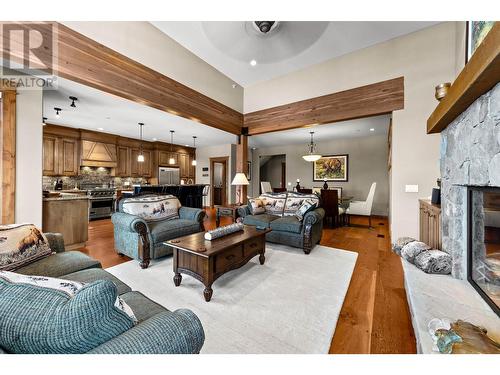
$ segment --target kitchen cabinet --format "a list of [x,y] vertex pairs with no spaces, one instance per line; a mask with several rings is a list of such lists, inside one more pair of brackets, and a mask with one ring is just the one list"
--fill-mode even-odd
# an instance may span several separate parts
[[193,160],[196,160],[194,154],[189,154],[189,178],[195,180],[195,176],[196,166],[193,166],[192,163]]
[[79,167],[79,162],[78,141],[75,139],[59,137],[52,135],[43,135],[43,175],[48,176],[74,176],[78,175]]
[[131,175],[131,152],[129,147],[123,146],[117,146],[117,165],[115,174],[119,177],[127,177]]
[[[158,162],[159,166],[178,166],[179,164],[179,154],[175,152],[162,151],[158,151]],[[174,158],[174,164],[170,164],[170,158]]]
[[48,176],[58,176],[57,148],[58,138],[54,136],[44,135],[43,138],[43,175]]
[[180,153],[179,156],[180,178],[183,179],[188,179],[189,177],[189,156],[188,154]]
[[140,149],[134,149],[131,149],[130,158],[131,156],[130,169],[130,175],[133,177],[141,177],[148,178],[152,177],[153,173],[152,158],[152,152],[149,150],[143,150],[144,162],[138,162],[137,159],[140,153]]

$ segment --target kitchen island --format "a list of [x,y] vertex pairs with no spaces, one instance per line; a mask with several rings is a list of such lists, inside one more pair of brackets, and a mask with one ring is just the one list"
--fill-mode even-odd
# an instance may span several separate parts
[[76,193],[61,193],[60,196],[50,197],[43,198],[43,209],[42,228],[43,232],[61,233],[63,235],[65,246],[67,250],[72,250],[85,247],[88,236],[89,210],[89,196]]
[[150,193],[155,194],[167,194],[176,196],[184,207],[203,208],[203,191],[206,185],[202,184],[180,184],[178,185],[143,185],[134,187],[134,195],[141,195]]

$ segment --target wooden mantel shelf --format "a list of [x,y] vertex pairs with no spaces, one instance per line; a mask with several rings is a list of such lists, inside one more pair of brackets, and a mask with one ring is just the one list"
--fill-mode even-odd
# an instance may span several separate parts
[[500,23],[496,21],[492,28],[481,44],[477,49],[471,58],[449,89],[448,93],[440,102],[427,121],[427,133],[438,133],[445,129],[457,116],[463,112],[479,97],[488,91],[500,81]]

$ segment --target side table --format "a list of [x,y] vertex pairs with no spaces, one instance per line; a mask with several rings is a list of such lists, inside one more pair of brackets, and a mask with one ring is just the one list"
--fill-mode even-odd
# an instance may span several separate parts
[[236,220],[238,216],[237,211],[240,206],[241,208],[241,205],[231,204],[227,204],[229,205],[217,205],[215,206],[216,210],[216,226],[219,227],[220,223],[220,217],[223,216],[227,216],[232,217],[233,222],[236,222]]

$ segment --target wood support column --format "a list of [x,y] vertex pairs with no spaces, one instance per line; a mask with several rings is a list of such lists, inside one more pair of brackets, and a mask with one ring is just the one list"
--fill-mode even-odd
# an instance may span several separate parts
[[1,96],[0,103],[0,145],[2,152],[2,157],[0,161],[1,198],[0,211],[1,209],[0,224],[11,224],[15,222],[15,188],[16,166],[16,91],[12,89],[0,89]]
[[[245,135],[238,136],[238,140],[236,158],[236,173],[245,173],[245,175],[247,171],[248,151],[248,137],[249,136]],[[241,198],[241,202],[246,205],[247,199],[248,187],[246,186],[238,186],[239,191]]]

